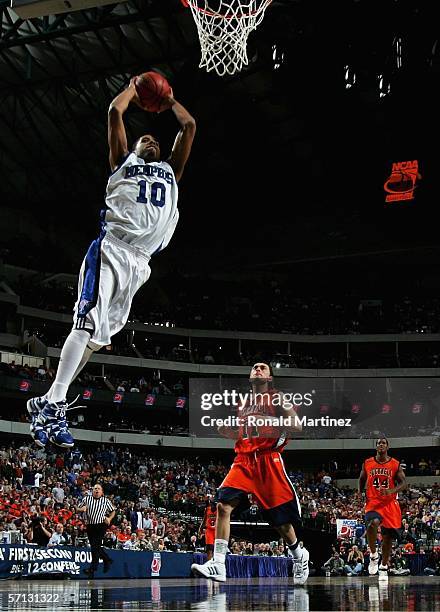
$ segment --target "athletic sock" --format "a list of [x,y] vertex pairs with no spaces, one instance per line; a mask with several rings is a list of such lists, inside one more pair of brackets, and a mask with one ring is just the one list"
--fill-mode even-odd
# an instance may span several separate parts
[[89,346],[86,346],[83,356],[70,382],[70,384],[75,380],[83,369],[85,365],[86,365],[94,351],[93,349],[89,348]]
[[302,555],[301,549],[299,547],[299,542],[296,538],[295,542],[287,546],[292,555],[295,560],[297,560],[301,559]]
[[225,559],[228,545],[228,541],[223,539],[215,539],[214,548],[214,556],[213,558],[214,562],[225,564]]
[[54,382],[46,395],[47,398],[50,403],[57,403],[62,401],[66,398],[67,390],[85,355],[85,351],[90,338],[89,332],[85,330],[75,330],[71,331],[65,342],[61,352],[60,360]]

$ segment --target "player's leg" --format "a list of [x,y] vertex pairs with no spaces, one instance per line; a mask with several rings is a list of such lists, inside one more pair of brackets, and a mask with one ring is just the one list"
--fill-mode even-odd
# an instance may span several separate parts
[[230,470],[226,476],[216,494],[217,508],[217,517],[215,533],[214,550],[214,555],[212,559],[203,564],[193,564],[191,568],[195,573],[223,583],[226,579],[226,571],[225,562],[230,534],[230,519],[232,512],[238,505],[242,499],[247,499],[248,494],[253,492],[254,482],[253,484],[254,473],[249,458],[243,455],[237,455],[233,464]]
[[368,569],[370,575],[374,575],[378,573],[379,559],[379,555],[377,549],[377,540],[378,528],[382,521],[382,517],[376,511],[366,512],[365,518],[367,541],[371,551]]
[[224,500],[217,503],[217,518],[213,551],[213,557],[204,564],[193,564],[191,567],[192,571],[207,578],[210,578],[216,581],[223,582],[226,580],[226,566],[225,568],[226,557],[230,535],[230,525],[231,515],[233,511],[238,505],[242,497],[247,495],[244,491],[228,487],[221,487],[217,493],[217,498]]
[[[309,574],[309,551],[301,544],[301,546],[294,527],[291,523],[285,523],[281,525],[275,525],[277,518],[277,514],[281,507],[276,507],[264,512],[265,516],[283,538],[286,545],[288,556],[292,558],[293,562],[293,575],[294,583],[298,585],[303,585],[307,581]],[[290,511],[294,516],[295,525],[299,523],[301,517],[297,517],[297,513],[292,503]],[[287,509],[286,504],[284,504],[283,513]]]
[[388,577],[393,538],[394,539],[398,538],[402,520],[400,507],[397,502],[395,504],[391,504],[384,515],[384,519],[381,526],[382,542],[382,558],[379,567],[379,579],[387,579]]
[[390,562],[390,558],[391,554],[393,537],[383,526],[381,529],[382,533],[381,562],[379,566],[379,577],[387,577]]
[[[391,552],[393,545],[393,540],[399,537],[399,529],[396,527],[386,527],[382,524],[380,529],[382,534],[382,558],[379,567],[379,579],[387,579],[390,566]],[[384,519],[385,524],[388,525],[388,521],[396,525],[401,525],[402,520],[399,508],[397,522],[395,522],[396,517],[394,516],[388,517],[388,514]],[[390,515],[393,515],[392,511]]]
[[59,363],[54,382],[47,393],[45,398],[51,403],[58,403],[65,400],[69,386],[90,358],[94,350],[98,350],[102,347],[94,345],[90,341],[90,333],[85,330],[73,329],[70,333],[65,342],[62,349]]
[[299,544],[296,531],[301,525],[301,509],[295,489],[287,475],[280,452],[275,452],[260,456],[257,460],[256,478],[257,490],[254,494],[263,510],[263,515],[279,533],[286,543],[288,555],[293,558],[293,575],[295,584],[301,585],[305,583],[309,574],[309,553],[307,549]]
[[36,414],[30,414],[40,430],[47,431],[49,440],[59,446],[71,448],[75,442],[69,431],[65,412],[68,407],[65,397],[69,386],[85,365],[93,352],[110,343],[110,338],[124,326],[128,318],[134,293],[149,279],[150,271],[147,258],[138,254],[119,241],[115,242],[104,238],[95,240],[90,247],[82,266],[79,280],[78,299],[75,306],[74,327],[63,347],[55,381],[45,398],[41,398],[31,407]]
[[[71,383],[86,364],[93,352],[102,348],[90,342],[90,335],[88,331],[75,329],[70,332],[62,348],[59,364],[54,382],[45,396],[32,398],[27,403],[27,408],[32,420],[31,427],[31,434],[38,446],[45,446],[49,437],[55,444],[65,447],[73,447],[73,438],[68,430],[65,413],[67,407],[66,394]],[[51,431],[48,437],[47,431]]]
[[207,557],[207,561],[209,561],[213,558],[214,544],[206,544],[205,547]]
[[48,440],[56,445],[67,448],[73,447],[74,441],[67,424],[66,410],[69,406],[66,400],[67,391],[71,383],[87,362],[93,352],[101,348],[102,343],[95,343],[91,338],[96,328],[96,322],[104,310],[110,297],[114,281],[114,276],[108,265],[104,266],[101,260],[101,241],[93,241],[89,249],[80,271],[78,288],[78,299],[75,306],[74,327],[67,338],[62,349],[55,379],[47,394],[41,398],[34,398],[26,404],[32,420],[31,433],[36,443],[43,447]]
[[65,411],[67,407],[66,396],[68,388],[72,381],[87,362],[94,350],[99,350],[99,347],[91,343],[90,335],[93,331],[93,323],[89,321],[85,325],[88,314],[96,305],[99,288],[101,272],[101,240],[92,241],[81,268],[78,285],[78,298],[75,308],[74,327],[63,345],[55,380],[48,392],[45,396],[33,398],[27,402],[27,408],[32,420],[31,427],[31,434],[38,446],[44,446],[50,438],[53,443],[67,448],[73,446],[73,439],[68,429]]
[[206,526],[204,535],[205,543],[205,549],[207,556],[207,560],[210,561],[213,557],[214,546],[215,540],[215,527],[213,528]]
[[292,524],[288,523],[275,527],[276,529],[283,539],[286,545],[289,552],[289,556],[297,559],[301,558],[301,550],[299,547],[299,541],[296,535],[295,529]]
[[239,504],[242,499],[247,500],[248,494],[253,492],[254,488],[254,478],[255,476],[252,461],[245,455],[237,455],[231,468],[217,491],[216,497],[217,505],[217,519],[216,523],[213,559],[203,564],[193,564],[192,569],[195,573],[214,580],[224,582],[226,579],[226,571],[225,562],[230,534],[230,519],[232,512]]

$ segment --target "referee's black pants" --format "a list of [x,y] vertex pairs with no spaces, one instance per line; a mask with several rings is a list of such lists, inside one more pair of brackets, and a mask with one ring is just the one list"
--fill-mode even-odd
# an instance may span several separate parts
[[104,563],[112,561],[103,548],[103,539],[108,527],[104,522],[100,524],[91,524],[87,525],[87,534],[91,548],[92,560],[91,568],[95,571],[97,571],[100,557],[104,560]]

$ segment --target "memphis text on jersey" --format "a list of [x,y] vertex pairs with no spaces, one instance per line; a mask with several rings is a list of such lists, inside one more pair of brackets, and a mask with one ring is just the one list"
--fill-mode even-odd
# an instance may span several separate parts
[[169,184],[173,185],[173,176],[171,172],[169,172],[158,166],[154,166],[147,164],[143,165],[133,165],[125,167],[125,179],[143,175],[150,176],[157,176],[157,177],[165,180]]
[[241,416],[229,416],[225,418],[216,418],[206,415],[201,418],[201,424],[205,427],[246,427],[279,427],[283,428],[308,427],[351,427],[351,418],[331,418],[327,416],[316,418],[295,415],[283,416],[263,416],[251,414],[245,417]]

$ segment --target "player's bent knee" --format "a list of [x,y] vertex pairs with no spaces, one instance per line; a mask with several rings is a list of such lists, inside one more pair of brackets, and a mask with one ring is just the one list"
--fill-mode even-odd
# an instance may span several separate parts
[[217,505],[217,509],[219,516],[230,516],[234,508],[232,505],[224,502],[218,502]]
[[87,345],[89,349],[95,352],[99,351],[102,347],[102,345],[99,345],[89,340],[88,344]]
[[293,528],[292,524],[288,523],[285,523],[276,527],[277,531],[283,536],[288,534]]
[[376,528],[380,526],[380,520],[377,518],[373,518],[367,523],[366,528],[369,529],[370,527],[374,527]]

